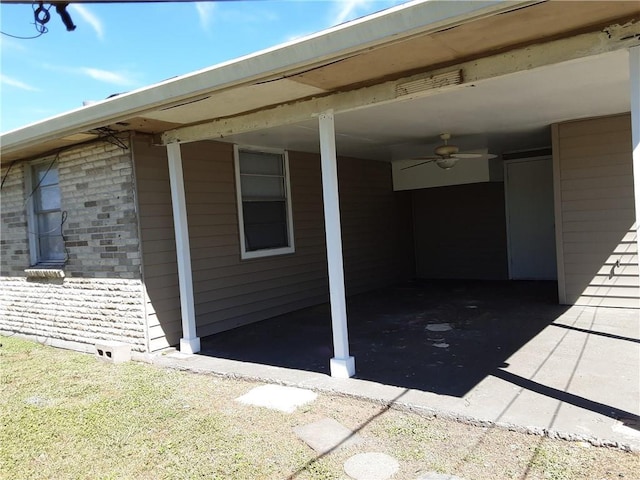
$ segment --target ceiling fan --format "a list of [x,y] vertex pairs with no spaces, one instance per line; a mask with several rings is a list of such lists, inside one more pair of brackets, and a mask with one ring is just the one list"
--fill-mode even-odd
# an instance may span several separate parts
[[456,146],[448,143],[451,137],[450,133],[442,133],[439,138],[445,143],[437,147],[433,150],[434,155],[412,158],[412,160],[421,160],[423,161],[401,169],[403,170],[420,166],[424,164],[433,162],[439,167],[443,169],[448,170],[455,166],[459,159],[486,158],[491,159],[497,156],[492,154],[470,153],[459,153],[459,148]]

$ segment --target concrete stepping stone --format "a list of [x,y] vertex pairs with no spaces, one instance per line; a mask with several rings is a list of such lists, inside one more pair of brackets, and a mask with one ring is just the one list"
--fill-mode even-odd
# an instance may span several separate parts
[[247,393],[235,399],[240,403],[268,408],[288,413],[293,413],[298,407],[312,402],[317,398],[317,394],[310,390],[293,387],[289,387],[277,385],[263,385],[252,389]]
[[422,475],[416,480],[465,480],[461,478],[456,476],[445,474],[438,473],[434,472],[429,472],[427,473]]
[[438,332],[442,332],[452,330],[453,327],[452,327],[450,323],[439,323],[435,324],[430,324],[426,326],[427,331]]
[[362,444],[363,438],[335,420],[330,418],[325,418],[315,422],[294,428],[294,433],[304,442],[316,452],[320,454],[325,454],[335,449]]
[[395,458],[383,453],[371,452],[358,454],[350,458],[345,462],[344,467],[345,473],[352,478],[356,480],[386,480],[391,479],[394,474],[399,470],[399,462]]

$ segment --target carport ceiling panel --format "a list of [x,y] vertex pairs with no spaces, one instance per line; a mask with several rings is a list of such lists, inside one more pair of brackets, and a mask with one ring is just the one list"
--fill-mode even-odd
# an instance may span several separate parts
[[438,32],[417,36],[366,51],[335,63],[290,77],[296,81],[327,90],[335,90],[346,86],[371,83],[375,80],[397,77],[408,72],[424,70],[488,55],[533,43],[559,38],[581,31],[596,30],[600,27],[631,18],[640,19],[640,2],[617,1],[605,2],[576,2],[554,1],[535,5],[468,23]]
[[214,118],[227,117],[271,106],[325,93],[325,90],[283,78],[262,83],[234,88],[212,94],[196,100],[189,100],[177,105],[167,107],[144,115],[145,118],[159,120],[183,125],[205,121]]
[[441,132],[453,132],[459,141],[463,135],[532,131],[545,127],[554,122],[574,118],[607,115],[627,111],[629,107],[629,88],[626,50],[517,73],[477,83],[474,88],[464,88],[418,99],[397,102],[339,114],[336,118],[337,131],[354,136],[374,139],[381,138],[392,144],[401,144],[419,140],[428,143],[435,141]]

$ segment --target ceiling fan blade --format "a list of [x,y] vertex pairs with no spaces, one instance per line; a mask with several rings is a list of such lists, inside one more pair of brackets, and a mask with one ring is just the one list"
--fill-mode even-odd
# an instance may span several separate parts
[[473,159],[478,158],[489,159],[496,158],[496,155],[492,154],[470,153],[457,153],[451,156],[461,159]]
[[[435,159],[433,158],[427,160],[407,167],[401,168],[401,170],[404,170],[412,168],[423,165],[427,163],[430,163],[435,161]],[[414,160],[421,160],[418,158]]]

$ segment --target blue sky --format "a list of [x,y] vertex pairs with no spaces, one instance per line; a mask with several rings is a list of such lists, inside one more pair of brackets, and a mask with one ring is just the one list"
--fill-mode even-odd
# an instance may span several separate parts
[[[52,9],[47,33],[35,39],[26,40],[0,35],[0,131],[8,131],[80,107],[83,101],[103,99],[114,93],[129,91],[301,37],[350,20],[406,2],[406,0],[255,0],[239,1],[152,3],[72,4],[67,8],[78,29],[68,33],[56,12]],[[32,5],[2,3],[0,7],[0,24],[2,32],[17,36],[36,36]]]

